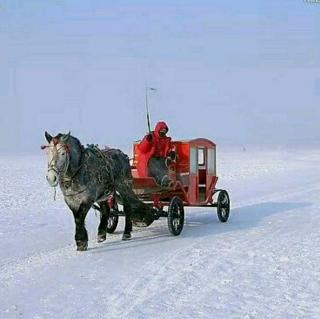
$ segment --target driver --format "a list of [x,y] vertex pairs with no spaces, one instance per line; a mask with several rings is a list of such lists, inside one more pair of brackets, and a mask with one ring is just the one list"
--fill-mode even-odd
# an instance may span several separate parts
[[163,187],[169,186],[170,182],[168,175],[168,168],[166,164],[166,160],[168,156],[173,156],[173,146],[171,142],[171,137],[168,137],[167,134],[169,129],[166,123],[161,121],[155,125],[155,130],[144,136],[143,140],[139,143],[138,148],[140,151],[141,157],[139,160],[139,164],[137,168],[140,176],[150,176],[155,178],[157,183]]

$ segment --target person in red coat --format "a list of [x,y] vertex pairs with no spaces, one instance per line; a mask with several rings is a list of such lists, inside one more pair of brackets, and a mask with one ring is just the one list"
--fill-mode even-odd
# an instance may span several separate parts
[[146,135],[138,145],[139,153],[140,153],[137,168],[139,176],[143,177],[150,176],[155,178],[158,184],[162,186],[167,186],[170,182],[168,175],[168,168],[166,164],[166,159],[168,156],[172,156],[172,150],[173,146],[171,142],[171,138],[166,135],[169,129],[166,123],[161,121],[156,124],[155,130]]

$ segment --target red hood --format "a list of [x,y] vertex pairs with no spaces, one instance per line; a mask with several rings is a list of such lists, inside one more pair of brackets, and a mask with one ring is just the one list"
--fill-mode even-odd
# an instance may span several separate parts
[[166,129],[167,131],[169,130],[167,124],[165,122],[161,121],[157,123],[155,128],[155,132],[157,135],[158,137],[159,135],[159,133],[161,129]]

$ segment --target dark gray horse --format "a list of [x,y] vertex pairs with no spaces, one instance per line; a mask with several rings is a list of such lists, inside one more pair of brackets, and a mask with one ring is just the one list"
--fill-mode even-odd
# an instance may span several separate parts
[[132,178],[130,165],[128,156],[118,149],[109,149],[101,150],[95,146],[84,148],[78,139],[68,134],[59,134],[53,137],[45,131],[45,136],[49,144],[43,147],[48,149],[48,165],[47,180],[51,187],[55,187],[59,185],[64,196],[64,200],[73,213],[76,226],[75,237],[77,246],[77,250],[82,251],[87,250],[88,242],[88,235],[85,226],[85,219],[88,212],[92,206],[98,204],[101,215],[97,238],[99,242],[104,241],[106,237],[107,226],[110,210],[108,203],[108,199],[112,196],[117,197],[122,204],[125,216],[125,227],[122,239],[126,240],[131,238],[132,224],[132,220],[136,220],[141,222],[146,226],[150,225],[155,218],[153,209],[139,200],[134,193],[132,189]]

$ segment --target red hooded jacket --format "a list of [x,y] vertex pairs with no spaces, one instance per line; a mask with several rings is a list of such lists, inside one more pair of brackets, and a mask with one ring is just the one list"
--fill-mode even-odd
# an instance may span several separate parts
[[168,125],[164,122],[157,122],[155,129],[152,133],[151,131],[152,137],[151,141],[148,139],[148,135],[145,136],[138,146],[139,154],[139,159],[137,167],[138,172],[140,177],[144,177],[148,176],[148,164],[151,157],[166,157],[171,149],[172,149],[171,138],[166,136],[162,137],[159,135],[160,129],[166,129],[168,132]]

